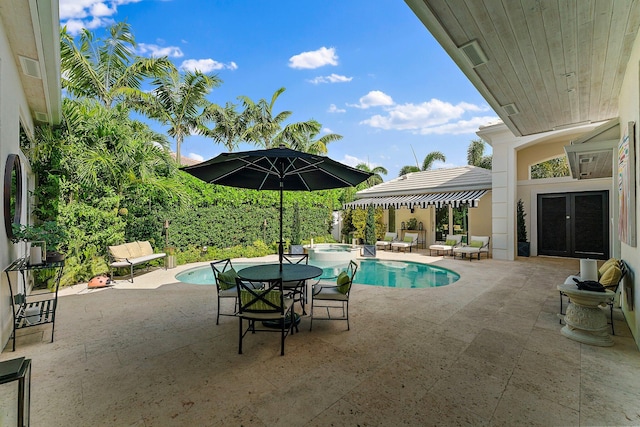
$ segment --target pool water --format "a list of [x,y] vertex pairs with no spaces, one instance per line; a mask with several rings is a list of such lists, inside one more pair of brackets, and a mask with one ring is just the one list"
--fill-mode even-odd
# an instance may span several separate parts
[[[448,285],[458,280],[460,276],[453,271],[439,267],[420,263],[404,261],[372,260],[361,260],[353,283],[358,284],[398,288],[428,288]],[[186,283],[201,285],[211,285],[215,283],[211,266],[202,266],[186,270],[176,275],[177,280]],[[323,273],[320,279],[334,280],[341,271],[345,270],[348,264],[343,262],[339,263],[333,262],[310,261],[310,264],[323,268]],[[258,263],[234,263],[234,268],[238,270]]]

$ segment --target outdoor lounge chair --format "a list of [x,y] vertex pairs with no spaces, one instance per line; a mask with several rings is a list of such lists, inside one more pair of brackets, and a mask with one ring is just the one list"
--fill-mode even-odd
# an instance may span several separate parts
[[386,232],[384,237],[383,240],[378,240],[375,245],[377,249],[379,246],[382,250],[386,250],[387,248],[391,248],[391,244],[395,241],[397,240],[397,233],[393,232]]
[[441,243],[437,243],[429,246],[430,256],[432,253],[432,251],[436,251],[436,255],[439,255],[440,252],[443,252],[445,256],[446,254],[453,255],[453,249],[461,245],[462,239],[462,234],[454,235],[450,234],[446,236],[446,240]]
[[411,253],[412,247],[417,246],[418,242],[418,233],[406,232],[402,241],[392,242],[391,244],[392,252],[395,247],[399,250],[402,249],[406,252],[407,247]]
[[473,259],[474,255],[480,260],[481,254],[484,253],[488,256],[489,252],[489,246],[490,236],[471,236],[468,245],[464,246],[460,246],[453,249],[454,259],[458,254],[462,258],[468,256],[470,261]]
[[[311,313],[310,332],[312,329],[313,320],[347,320],[347,330],[350,330],[349,319],[349,298],[353,280],[359,266],[352,260],[349,264],[346,271],[341,272],[335,282],[321,281],[314,285],[311,306]],[[325,308],[327,313],[326,317],[321,317],[315,316],[314,310],[318,308]],[[339,310],[343,310],[341,316],[335,317],[331,317],[331,310]]]
[[[237,278],[236,283],[237,295],[239,303],[237,315],[239,319],[239,348],[238,353],[242,355],[242,344],[244,336],[249,332],[281,332],[281,355],[284,355],[284,342],[289,333],[293,333],[293,329],[296,325],[293,309],[293,299],[285,297],[282,280],[278,279],[265,283],[263,289],[257,289],[264,283],[245,280]],[[244,330],[243,325],[244,320],[248,320],[248,326]],[[265,325],[269,322],[273,327]],[[256,329],[256,322],[260,323]]]

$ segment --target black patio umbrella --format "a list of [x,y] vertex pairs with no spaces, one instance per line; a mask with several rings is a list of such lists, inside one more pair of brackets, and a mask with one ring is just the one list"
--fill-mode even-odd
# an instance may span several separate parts
[[280,190],[280,198],[279,264],[282,269],[283,242],[282,233],[283,211],[283,190],[292,191],[308,191],[330,189],[354,186],[369,178],[372,174],[343,164],[324,156],[315,155],[290,149],[281,145],[279,148],[230,153],[223,153],[207,161],[195,165],[182,168],[182,170],[204,181],[209,183],[241,188],[264,190]]

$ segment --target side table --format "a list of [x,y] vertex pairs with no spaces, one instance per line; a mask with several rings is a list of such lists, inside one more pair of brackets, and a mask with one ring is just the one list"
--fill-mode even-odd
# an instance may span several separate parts
[[609,302],[615,297],[615,293],[608,290],[604,292],[598,292],[579,290],[575,284],[563,284],[557,286],[557,289],[568,296],[570,301],[565,313],[564,318],[565,326],[561,329],[561,333],[568,338],[587,344],[599,346],[612,346],[614,342],[608,332],[607,319],[605,314],[599,307],[600,304]]

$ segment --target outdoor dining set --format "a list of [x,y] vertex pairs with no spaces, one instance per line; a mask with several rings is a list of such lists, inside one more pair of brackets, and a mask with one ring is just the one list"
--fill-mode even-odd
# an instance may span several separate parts
[[[322,275],[323,269],[308,264],[308,254],[283,254],[284,263],[261,264],[248,267],[235,271],[230,259],[219,260],[211,262],[217,289],[217,325],[221,316],[233,316],[239,318],[239,354],[242,354],[243,339],[248,332],[280,332],[281,355],[284,355],[284,343],[287,336],[299,331],[300,315],[294,309],[296,302],[300,305],[303,315],[307,314],[306,309],[309,282]],[[357,264],[351,260],[346,270],[342,272],[333,280],[316,280],[312,287],[310,318],[310,331],[313,325],[313,320],[345,320],[349,331],[348,305],[351,288],[357,269]],[[221,300],[226,298],[234,300],[234,310],[226,313],[220,311]],[[313,313],[316,308],[326,309],[326,316],[320,316]],[[336,309],[342,312],[335,315]]]

